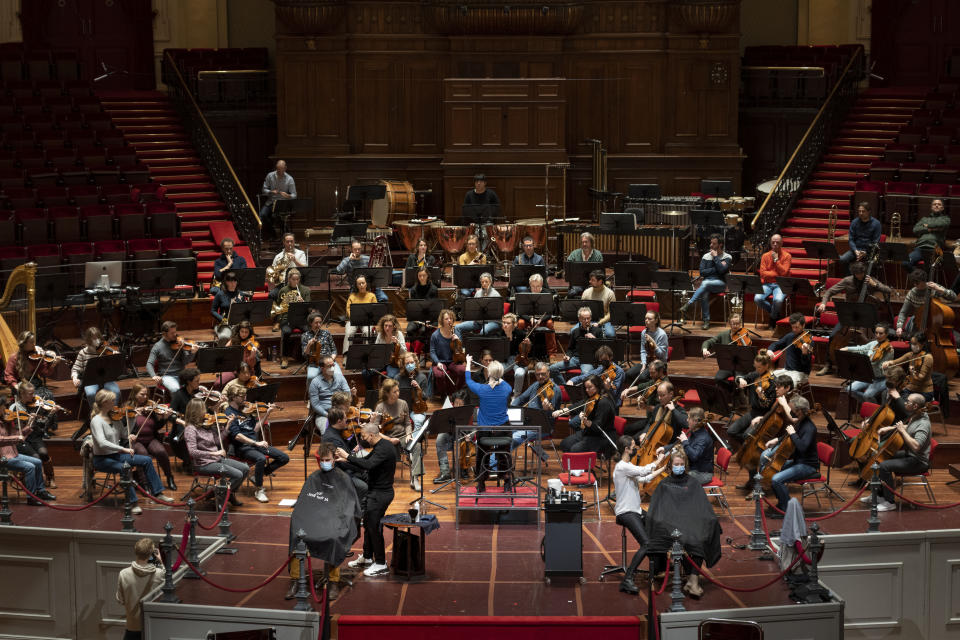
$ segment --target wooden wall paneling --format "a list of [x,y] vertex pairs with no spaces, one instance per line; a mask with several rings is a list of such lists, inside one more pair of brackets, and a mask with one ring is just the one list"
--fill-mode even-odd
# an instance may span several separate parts
[[291,54],[283,52],[278,54],[277,73],[277,92],[278,154],[327,152],[342,153],[348,150],[348,93],[346,64],[342,56],[327,54]]
[[475,108],[476,119],[474,143],[472,147],[480,146],[491,148],[498,148],[503,145],[504,137],[503,128],[505,116],[503,109],[500,105],[493,105],[477,104]]
[[[544,208],[536,206],[544,204],[545,191],[542,176],[530,176],[522,181],[518,180],[511,186],[510,193],[512,205],[508,215],[509,219],[514,220],[528,218],[544,218]],[[550,189],[550,205],[561,203],[561,186],[559,180],[551,180]],[[557,210],[553,210],[553,216],[559,217]]]
[[591,146],[584,140],[599,139],[606,143],[609,139],[606,135],[607,129],[606,124],[609,105],[605,91],[605,83],[603,79],[609,73],[600,61],[584,56],[571,59],[567,72],[567,151],[571,154],[590,154]]
[[419,61],[411,58],[403,62],[404,93],[403,111],[401,121],[405,136],[404,150],[410,153],[439,153],[442,149],[443,138],[442,123],[442,106],[443,102],[442,85],[444,66],[439,60]]
[[683,52],[671,54],[668,58],[668,83],[664,97],[668,115],[666,152],[670,153],[671,148],[695,146],[718,149],[728,146],[731,151],[735,149],[737,128],[737,101],[736,78],[730,74],[739,74],[739,65],[734,56],[721,51],[714,55],[694,54]]
[[662,143],[661,136],[663,112],[662,104],[657,88],[662,86],[664,58],[658,55],[648,55],[641,57],[634,57],[620,66],[620,79],[617,83],[617,92],[620,97],[620,150],[626,153],[655,153],[660,151]]
[[355,153],[385,153],[396,150],[400,145],[396,142],[391,144],[402,94],[403,82],[397,75],[396,65],[389,59],[366,57],[354,61],[352,68],[352,98],[354,102],[351,107],[354,135],[352,147]]
[[537,142],[530,139],[534,131],[535,121],[538,120],[536,112],[529,105],[508,105],[502,109],[502,115],[504,122],[504,137],[502,144],[508,147],[525,148],[532,144],[537,147]]

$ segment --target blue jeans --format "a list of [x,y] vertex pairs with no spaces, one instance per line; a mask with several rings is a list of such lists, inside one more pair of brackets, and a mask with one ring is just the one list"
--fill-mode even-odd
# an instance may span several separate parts
[[800,480],[812,477],[818,474],[817,469],[809,465],[797,463],[793,460],[789,460],[783,465],[783,470],[773,476],[771,480],[771,486],[778,500],[777,505],[778,509],[785,511],[789,502],[789,493],[786,486],[788,482]]
[[567,361],[562,360],[555,363],[551,364],[549,368],[551,377],[557,384],[564,384],[564,379],[561,373],[573,368],[581,368],[579,357],[574,355]]
[[700,301],[702,309],[702,317],[705,322],[710,320],[709,302],[710,302],[709,294],[714,294],[722,292],[726,290],[726,284],[723,280],[715,279],[704,279],[701,284],[690,299],[688,305],[692,306],[695,302]]
[[845,268],[841,271],[844,273],[848,272],[849,268],[849,264],[856,261],[856,255],[854,251],[849,250],[839,257],[839,263]]
[[850,384],[850,395],[860,402],[881,402],[881,396],[886,387],[886,378],[879,378],[870,383],[855,381]]
[[[132,468],[140,468],[145,475],[149,486],[144,488],[155,496],[163,492],[163,486],[157,473],[151,457],[142,455],[133,455],[122,453],[115,453],[110,455],[94,455],[93,460],[93,466],[95,470],[110,473],[121,473],[124,462]],[[128,491],[128,501],[134,503],[138,501],[135,487],[131,485]]]
[[28,490],[35,495],[45,490],[42,471],[42,462],[40,459],[22,454],[18,454],[16,457],[7,459],[7,465],[10,470],[24,472],[24,483]]
[[[92,407],[96,393],[100,390],[100,386],[95,384],[84,386],[84,393],[89,405]],[[118,404],[120,403],[120,388],[116,382],[106,382],[102,387],[114,393]]]
[[171,396],[177,392],[180,388],[180,385],[178,376],[168,375],[163,375],[161,379],[162,385],[167,389]]
[[603,324],[600,328],[602,332],[604,339],[614,339],[616,336],[616,327],[612,323],[608,321]]
[[[754,301],[757,306],[768,312],[772,320],[778,319],[784,302],[785,296],[776,283],[763,284],[763,294],[755,294]],[[773,301],[772,305],[767,300],[769,296],[773,296]]]
[[[263,486],[263,476],[272,474],[275,470],[287,464],[290,460],[288,455],[273,447],[268,447],[264,450],[251,445],[242,445],[236,448],[237,456],[245,460],[254,464],[254,486],[259,489]],[[266,462],[269,457],[270,463]]]
[[521,446],[527,442],[533,442],[537,440],[538,431],[534,430],[517,430],[512,432],[511,451]]
[[389,301],[388,296],[384,293],[382,289],[376,288],[374,293],[376,298],[378,302],[384,303]]
[[[481,330],[481,323],[477,321],[465,321],[455,326],[454,333],[463,341],[463,333],[468,332],[477,331]],[[499,327],[499,323],[493,321],[489,321],[482,325],[482,331],[484,335],[488,335]]]
[[475,293],[476,289],[468,289],[464,288],[466,289],[460,289],[460,291],[461,297],[468,298],[473,297]]
[[911,269],[919,267],[924,260],[924,255],[922,250],[918,248],[914,248],[908,255],[908,260],[901,264],[907,269]]

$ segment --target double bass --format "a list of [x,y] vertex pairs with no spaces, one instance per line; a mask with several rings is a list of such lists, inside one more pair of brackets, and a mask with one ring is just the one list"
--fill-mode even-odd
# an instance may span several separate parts
[[[930,291],[929,301],[915,311],[915,321],[918,330],[923,332],[927,339],[930,352],[934,359],[934,370],[945,374],[948,380],[952,379],[960,367],[960,362],[952,338],[956,318],[954,312],[950,307],[934,297]],[[935,251],[928,275],[928,281],[932,280],[934,271],[941,262],[943,254],[942,249],[938,246]]]
[[[841,330],[830,343],[828,348],[829,354],[829,362],[837,363],[837,357],[836,353],[850,344],[855,335],[860,335],[854,328],[845,326]],[[867,261],[866,272],[858,297],[857,302],[861,303],[865,301],[869,287],[869,282],[871,278],[871,274],[879,253],[879,245],[874,244],[869,248]]]

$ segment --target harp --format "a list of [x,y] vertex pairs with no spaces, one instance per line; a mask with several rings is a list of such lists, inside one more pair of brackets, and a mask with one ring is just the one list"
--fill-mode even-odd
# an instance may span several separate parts
[[0,352],[5,363],[18,349],[17,336],[23,331],[30,331],[36,334],[36,290],[35,281],[37,265],[33,263],[28,263],[14,268],[7,281],[0,299]]

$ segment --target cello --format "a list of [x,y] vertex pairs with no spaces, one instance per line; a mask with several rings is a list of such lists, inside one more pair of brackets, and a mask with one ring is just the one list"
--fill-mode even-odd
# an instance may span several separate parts
[[877,448],[878,440],[878,429],[894,424],[896,418],[891,403],[892,398],[888,397],[886,402],[877,408],[867,421],[867,423],[854,438],[850,444],[849,451],[850,457],[859,462],[864,461],[873,449]]
[[904,447],[905,442],[902,436],[898,430],[894,430],[890,434],[883,442],[879,442],[874,454],[870,457],[860,472],[860,479],[864,482],[869,482],[873,475],[873,463],[878,464],[891,458]]
[[[854,336],[859,334],[854,328],[845,326],[834,338],[830,343],[828,348],[829,356],[829,362],[836,363],[837,359],[836,353],[850,344]],[[866,298],[873,269],[879,253],[879,245],[875,244],[869,248],[865,275],[857,300],[858,303],[863,303]]]
[[[771,460],[761,473],[762,477],[768,482],[772,480],[773,476],[782,471],[785,464],[791,458],[795,451],[795,446],[792,437],[787,436],[782,439],[775,450]],[[814,412],[821,410],[821,406],[818,402],[813,409]]]
[[[960,362],[952,337],[955,321],[955,313],[950,307],[934,297],[931,290],[928,301],[915,311],[915,321],[918,325],[917,330],[922,331],[927,339],[930,352],[934,359],[934,370],[945,374],[948,380],[952,379],[960,367]],[[934,271],[941,261],[943,254],[942,249],[938,246],[935,251],[928,275],[928,281],[932,281]]]
[[[756,428],[753,434],[748,437],[736,455],[736,461],[743,467],[754,469],[758,467],[760,456],[764,449],[764,444],[771,439],[777,437],[786,424],[786,419],[779,398],[775,398],[772,405]],[[768,385],[773,384],[772,377],[769,376],[760,383],[762,389],[766,389]]]
[[[644,466],[655,462],[657,458],[657,449],[667,446],[673,439],[674,428],[669,421],[673,411],[667,409],[665,404],[658,408],[653,425],[646,431],[647,435],[643,442],[638,448],[631,463],[637,466]],[[664,473],[655,477],[641,487],[642,492],[651,495],[659,483],[668,474]]]

